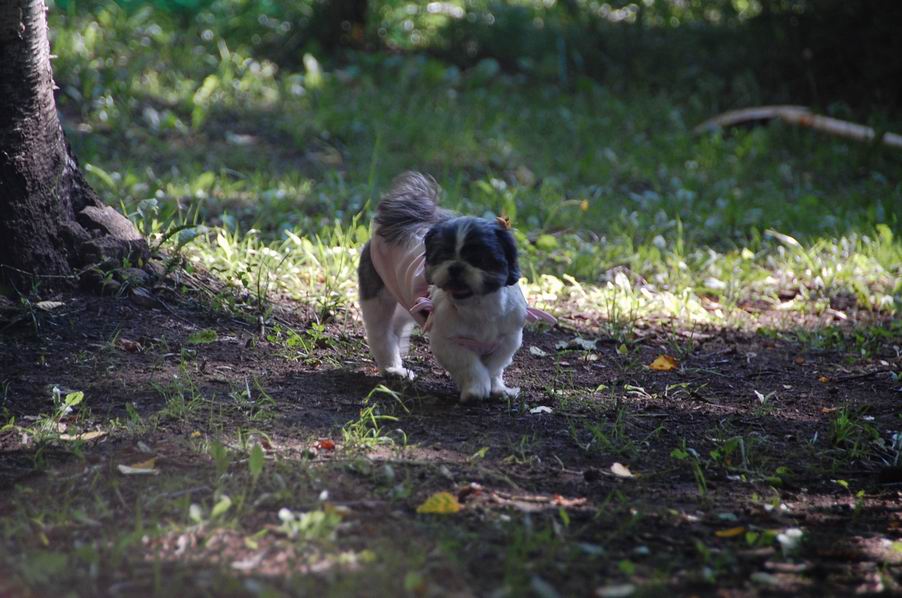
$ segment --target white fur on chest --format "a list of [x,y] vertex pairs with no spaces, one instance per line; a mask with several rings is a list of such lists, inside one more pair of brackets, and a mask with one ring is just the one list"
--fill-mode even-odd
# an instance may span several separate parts
[[474,296],[462,301],[456,301],[441,289],[434,288],[432,295],[434,309],[431,334],[446,337],[466,337],[483,342],[492,343],[505,336],[522,329],[525,323],[527,305],[519,285],[504,286],[495,293]]

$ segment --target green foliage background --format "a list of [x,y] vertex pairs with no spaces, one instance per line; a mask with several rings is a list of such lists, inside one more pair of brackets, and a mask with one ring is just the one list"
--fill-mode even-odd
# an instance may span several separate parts
[[[766,75],[750,67],[734,72],[725,66],[763,48],[739,42],[765,19],[815,19],[821,12],[803,3],[750,3],[730,2],[648,3],[613,15],[619,4],[517,2],[500,4],[370,2],[363,30],[349,23],[337,40],[316,37],[322,6],[316,2],[272,3],[216,0],[187,11],[153,3],[71,2],[50,11],[60,107],[74,147],[106,200],[134,215],[141,202],[153,198],[159,207],[156,224],[204,223],[253,254],[257,246],[321,235],[352,247],[366,238],[367,211],[396,174],[411,167],[433,173],[445,189],[444,204],[469,213],[512,216],[518,229],[528,277],[548,273],[594,284],[609,282],[619,268],[659,289],[684,290],[737,302],[762,293],[775,297],[788,286],[810,288],[815,299],[849,292],[869,307],[892,305],[899,292],[902,157],[891,149],[833,139],[807,130],[778,125],[697,137],[691,127],[721,109],[773,100],[800,101],[789,86],[762,87]],[[832,115],[857,118],[881,130],[901,128],[877,89],[862,102],[861,87],[849,85],[815,105]],[[238,284],[248,285],[250,265],[232,262],[223,267]],[[801,244],[801,252],[768,231],[789,235]]]

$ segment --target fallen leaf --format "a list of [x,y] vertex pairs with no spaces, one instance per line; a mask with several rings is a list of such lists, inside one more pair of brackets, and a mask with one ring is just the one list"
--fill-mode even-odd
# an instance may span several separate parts
[[633,478],[635,477],[632,473],[629,468],[623,465],[618,462],[616,462],[610,467],[610,471],[616,476],[622,478]]
[[792,360],[798,365],[803,365],[805,362],[805,358],[800,355],[796,357]]
[[742,534],[746,531],[744,527],[738,526],[739,527],[734,527],[715,531],[715,535],[720,538],[732,538],[738,536]]
[[465,502],[470,498],[477,497],[483,494],[483,487],[477,483],[470,483],[470,484],[460,489],[457,497],[459,502]]
[[35,307],[48,312],[63,306],[64,304],[63,302],[55,301],[41,301],[34,303]]
[[453,514],[461,511],[461,505],[455,496],[447,492],[439,492],[432,495],[416,508],[416,512],[420,514]]
[[801,544],[804,534],[802,530],[798,528],[788,528],[782,533],[778,534],[777,539],[785,557],[791,555],[798,550]]
[[142,345],[138,342],[129,339],[123,338],[118,339],[118,347],[122,350],[128,352],[134,353],[142,351],[143,349]]
[[194,431],[192,431],[191,436],[193,438],[197,438],[202,436],[202,434],[200,431],[196,430]]
[[829,383],[830,382],[830,378],[827,376],[823,375],[819,377],[818,376],[818,381],[823,384]]
[[670,371],[676,369],[679,365],[678,361],[675,357],[661,353],[649,366],[649,368],[656,371]]
[[155,475],[160,472],[155,467],[155,458],[152,458],[145,461],[128,465],[118,464],[118,470],[125,475]]
[[231,567],[239,571],[250,571],[256,568],[262,562],[263,558],[266,554],[266,550],[257,554],[244,559],[232,562]]
[[549,354],[540,348],[535,346],[531,346],[529,350],[530,354],[537,357],[545,357]]
[[66,441],[77,440],[86,441],[96,439],[102,437],[106,435],[105,431],[94,430],[94,431],[85,432],[80,434],[62,434],[58,437],[62,440],[68,440]]
[[606,586],[597,588],[595,594],[600,598],[624,598],[630,596],[635,593],[636,587],[632,584],[626,583]]
[[336,446],[335,442],[330,439],[326,438],[324,439],[320,439],[316,442],[314,446],[319,449],[324,450],[329,450],[327,451],[335,450]]
[[576,337],[570,341],[570,345],[585,350],[595,350],[597,341],[584,339],[580,337]]
[[578,337],[568,340],[570,341],[562,340],[557,342],[555,348],[559,350],[572,349],[578,349],[590,351],[596,349],[597,340],[589,340]]
[[560,506],[567,507],[573,507],[585,505],[587,501],[586,499],[581,497],[575,498],[570,499],[558,494],[554,496],[552,500],[553,504]]

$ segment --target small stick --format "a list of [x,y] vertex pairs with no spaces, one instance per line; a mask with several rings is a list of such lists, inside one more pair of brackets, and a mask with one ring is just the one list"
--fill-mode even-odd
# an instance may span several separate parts
[[[836,136],[863,142],[871,142],[878,138],[877,134],[873,128],[839,119],[812,113],[807,107],[786,105],[747,108],[726,112],[705,121],[693,129],[695,135],[756,121],[779,119],[789,124],[807,127]],[[886,132],[878,136],[880,142],[891,147],[902,148],[902,135]]]

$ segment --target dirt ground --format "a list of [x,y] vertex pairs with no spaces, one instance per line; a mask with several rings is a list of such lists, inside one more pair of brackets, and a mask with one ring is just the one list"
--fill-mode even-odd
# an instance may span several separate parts
[[[360,324],[348,316],[314,329],[309,311],[286,305],[265,329],[191,301],[136,302],[128,298],[64,296],[60,307],[32,310],[0,335],[0,399],[6,426],[0,434],[1,595],[51,595],[68,588],[79,594],[149,593],[175,587],[190,594],[324,591],[329,594],[491,595],[495,592],[544,595],[711,594],[737,596],[777,593],[837,595],[902,592],[902,467],[890,433],[902,430],[898,337],[879,344],[867,357],[813,347],[781,334],[723,329],[679,331],[666,324],[637,326],[619,339],[597,332],[596,322],[565,321],[555,329],[530,330],[506,378],[522,390],[520,399],[460,405],[448,376],[433,362],[424,339],[415,336],[410,361],[419,378],[411,383],[381,380],[368,355]],[[342,522],[330,539],[299,542],[276,533],[281,508],[308,511],[326,505]],[[85,393],[78,419],[59,418],[59,431],[105,433],[92,441],[37,440],[33,427],[55,409],[52,387]],[[213,505],[225,487],[248,496],[233,518],[190,525],[189,504]],[[455,496],[462,510],[442,515],[417,514],[417,507],[439,490]],[[246,475],[248,438],[265,449],[266,465],[260,480]],[[142,461],[152,454],[160,476],[121,476],[116,466]],[[219,439],[238,456],[220,470],[209,449],[209,439]],[[663,372],[647,367],[661,354],[674,355],[679,367]],[[594,348],[557,348],[578,336],[596,343]],[[124,550],[118,543],[131,529],[142,531]],[[62,554],[65,565],[46,565],[49,554]],[[292,329],[300,334],[301,345],[288,341]]]

